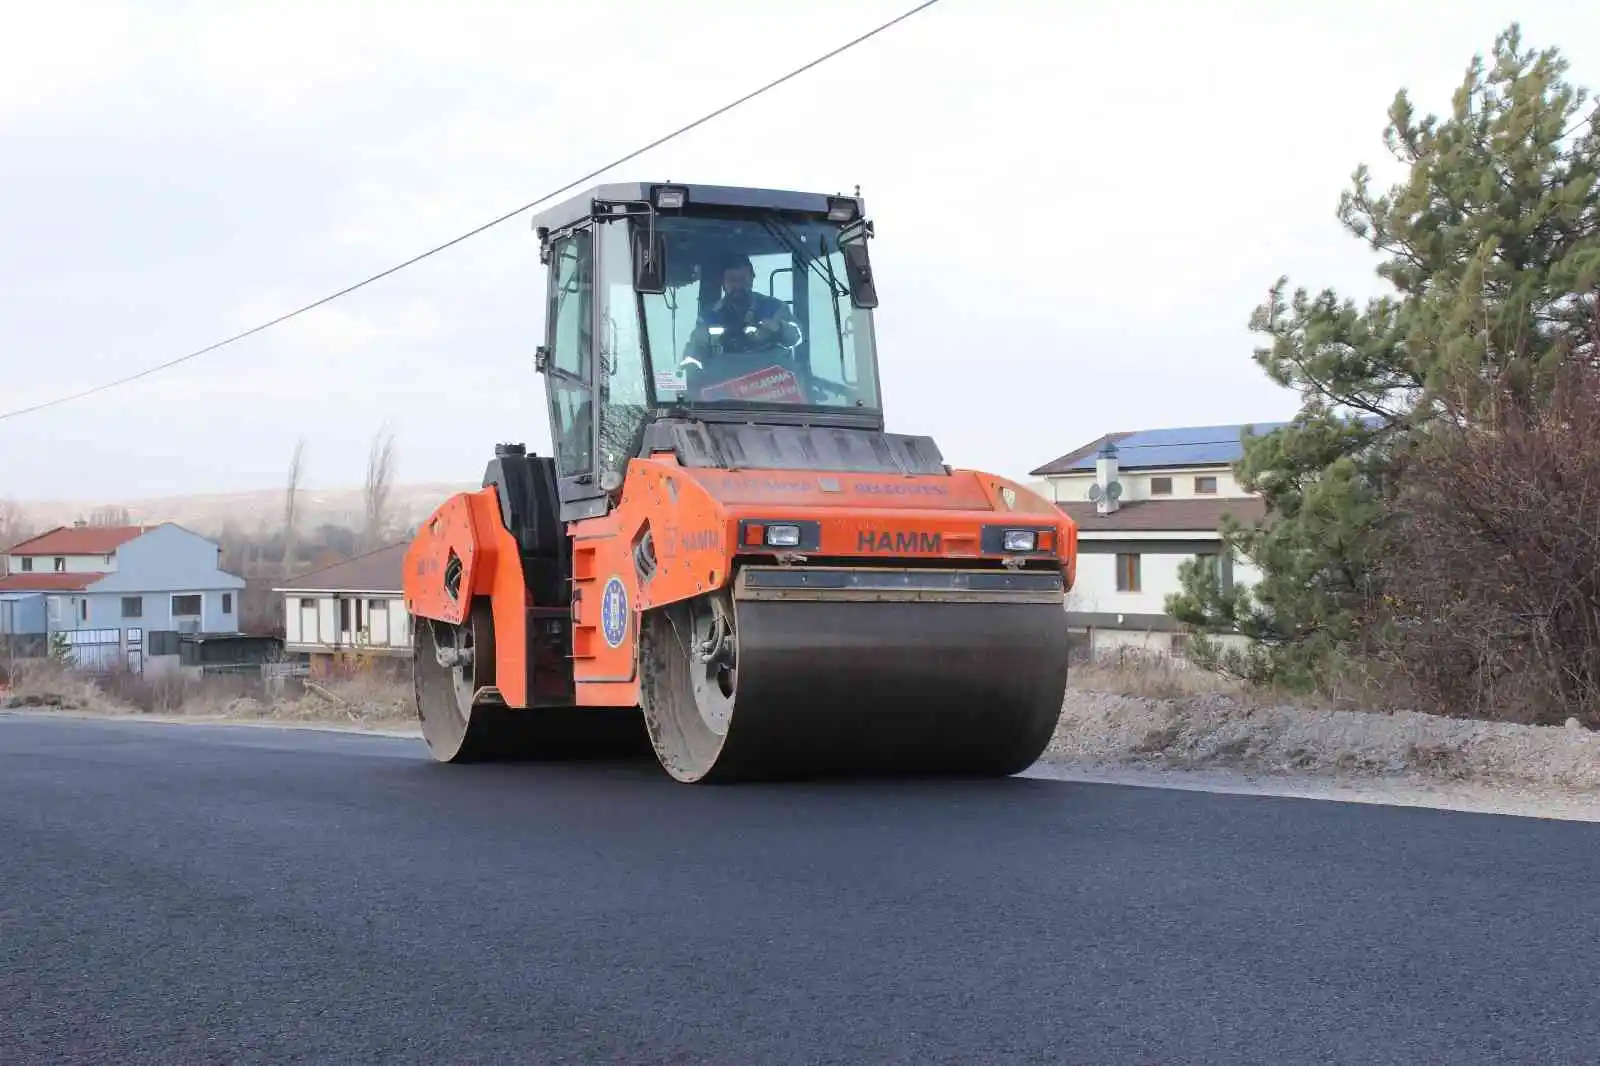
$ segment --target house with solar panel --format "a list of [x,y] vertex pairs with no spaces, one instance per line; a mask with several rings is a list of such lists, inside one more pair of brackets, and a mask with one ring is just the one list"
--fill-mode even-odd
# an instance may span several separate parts
[[0,651],[20,657],[46,654],[59,648],[73,665],[87,669],[124,667],[138,673],[180,665],[180,644],[207,635],[239,635],[238,606],[245,579],[222,570],[220,545],[173,523],[144,526],[93,526],[82,522],[46,532],[7,549],[8,574],[0,580]]
[[1225,586],[1256,581],[1258,574],[1250,564],[1223,551],[1219,529],[1225,515],[1250,526],[1266,514],[1262,499],[1238,485],[1232,466],[1242,458],[1244,434],[1267,434],[1282,422],[1140,430],[1107,434],[1031,471],[1034,488],[1056,503],[1079,527],[1079,558],[1076,585],[1066,601],[1070,619],[1078,638],[1096,652],[1128,647],[1157,652],[1181,652],[1184,638],[1164,607],[1166,595],[1182,590],[1177,571],[1182,562],[1199,557],[1215,565]]

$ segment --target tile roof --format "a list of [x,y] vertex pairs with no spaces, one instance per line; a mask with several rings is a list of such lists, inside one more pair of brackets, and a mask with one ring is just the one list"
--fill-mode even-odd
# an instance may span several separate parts
[[102,555],[111,553],[124,544],[143,535],[156,527],[150,526],[107,527],[102,526],[59,527],[12,546],[7,552],[14,555]]
[[71,573],[58,573],[54,572],[40,573],[29,572],[0,577],[0,592],[76,592],[84,590],[108,575],[101,572]]
[[395,544],[312,571],[286,579],[275,591],[337,591],[401,593],[403,589],[402,573],[404,556],[409,546],[409,541]]
[[1286,423],[1274,422],[1215,426],[1183,427],[1113,433],[1105,435],[1030,472],[1031,476],[1093,471],[1097,454],[1108,440],[1116,447],[1119,469],[1141,469],[1232,464],[1243,457],[1242,435],[1246,428],[1261,436]]
[[1096,531],[1185,532],[1219,530],[1223,515],[1231,515],[1246,526],[1258,522],[1267,515],[1264,502],[1258,497],[1164,500],[1148,500],[1125,503],[1108,515],[1099,514],[1093,502],[1057,503],[1057,507],[1075,521],[1082,536],[1093,536]]

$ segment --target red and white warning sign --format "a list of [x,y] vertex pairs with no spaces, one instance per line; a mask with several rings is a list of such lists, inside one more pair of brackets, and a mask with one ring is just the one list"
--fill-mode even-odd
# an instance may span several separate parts
[[777,366],[772,367],[723,382],[703,390],[701,394],[705,400],[744,400],[758,402],[803,403],[805,398],[796,375],[789,369]]

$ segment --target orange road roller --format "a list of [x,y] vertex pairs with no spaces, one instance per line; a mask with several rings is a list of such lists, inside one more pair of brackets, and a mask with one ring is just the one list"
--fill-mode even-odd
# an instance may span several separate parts
[[1069,669],[1065,596],[1075,579],[1077,527],[1039,494],[997,475],[949,467],[931,438],[886,432],[873,319],[878,300],[867,245],[874,232],[859,196],[668,183],[602,184],[533,219],[547,276],[546,336],[535,357],[546,386],[553,456],[530,455],[521,444],[499,445],[479,490],[450,497],[421,526],[405,557],[405,597],[413,619],[415,697],[426,741],[438,761],[590,759],[649,752],[681,783],[856,776],[1007,776],[1028,768],[1045,749],[1060,716]]

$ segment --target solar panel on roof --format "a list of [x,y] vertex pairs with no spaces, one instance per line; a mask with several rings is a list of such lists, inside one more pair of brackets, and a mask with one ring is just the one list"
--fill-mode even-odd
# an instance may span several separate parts
[[[1243,454],[1242,432],[1248,427],[1257,435],[1262,435],[1284,424],[1276,422],[1242,424],[1227,426],[1184,427],[1136,432],[1115,443],[1122,467],[1204,465],[1236,462]],[[1092,470],[1095,466],[1095,455],[1090,455],[1073,464],[1071,469]]]
[[1172,445],[1185,444],[1216,439],[1225,439],[1238,434],[1240,427],[1236,425],[1181,427],[1149,430],[1137,432],[1127,439],[1126,443],[1140,445]]

